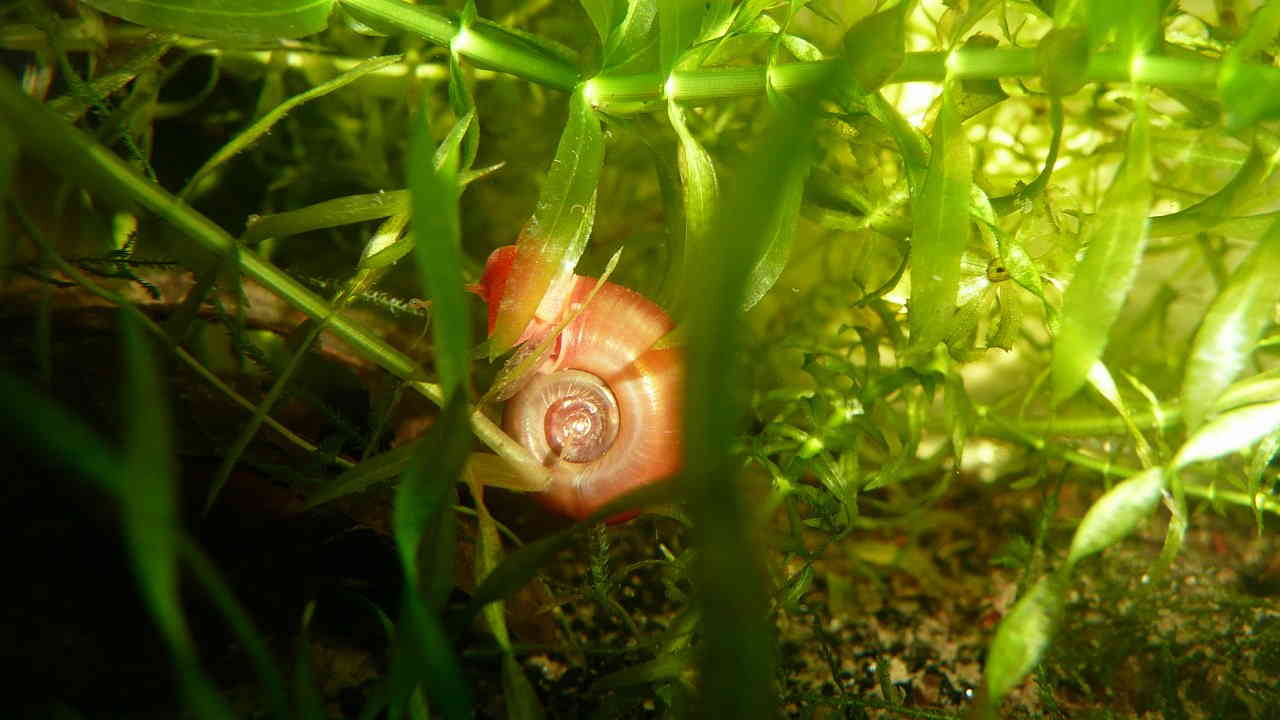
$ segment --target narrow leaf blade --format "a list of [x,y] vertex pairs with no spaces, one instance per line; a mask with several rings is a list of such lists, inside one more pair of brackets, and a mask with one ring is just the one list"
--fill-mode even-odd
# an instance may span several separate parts
[[517,251],[500,305],[496,323],[490,338],[492,358],[516,344],[554,281],[572,271],[585,248],[594,221],[595,195],[604,156],[604,140],[599,118],[579,87],[571,96],[568,119],[540,197],[530,221],[522,230],[516,244]]
[[1245,366],[1280,299],[1280,222],[1277,222],[1243,261],[1211,304],[1193,340],[1182,387],[1183,409],[1188,428],[1198,428],[1214,404]]
[[326,28],[334,0],[222,0],[214,4],[205,0],[87,0],[87,4],[105,12],[157,30],[164,30],[202,37],[224,38],[242,42],[252,39],[296,38],[320,32]]
[[1052,370],[1055,403],[1075,394],[1084,382],[1091,367],[1102,355],[1111,329],[1132,286],[1147,239],[1147,217],[1152,201],[1150,142],[1145,104],[1140,98],[1131,129],[1126,158],[1103,198],[1086,236],[1086,249],[1064,298],[1059,335],[1055,344]]
[[1190,438],[1177,454],[1172,464],[1175,470],[1194,462],[1210,460],[1248,448],[1254,443],[1280,428],[1280,401],[1246,406],[1222,414],[1206,424]]
[[1165,473],[1162,467],[1154,467],[1131,477],[1119,483],[1093,503],[1078,527],[1073,537],[1067,561],[1069,565],[1074,565],[1087,556],[1113,545],[1132,531],[1140,521],[1150,516],[1158,504],[1165,484]]
[[911,350],[918,354],[926,353],[945,338],[955,309],[960,280],[961,259],[968,242],[970,230],[969,216],[972,157],[959,116],[951,99],[952,90],[945,89],[933,139],[931,158],[921,191],[914,202],[910,276],[912,292],[910,306]]

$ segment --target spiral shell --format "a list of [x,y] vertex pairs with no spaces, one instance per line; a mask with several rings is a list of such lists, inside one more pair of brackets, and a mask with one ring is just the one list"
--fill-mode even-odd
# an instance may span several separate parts
[[[587,302],[597,280],[575,275],[565,301],[550,313],[541,312],[525,333],[527,342],[538,342],[548,328],[583,308],[581,313],[563,330],[556,347],[526,386],[506,404],[503,427],[547,467],[553,477],[552,486],[537,497],[552,510],[581,519],[627,492],[674,475],[681,464],[681,410],[683,359],[678,347],[654,349],[652,345],[674,327],[664,310],[638,293],[608,282]],[[491,258],[481,285],[497,292],[485,296],[492,310],[505,280],[497,275],[510,270],[510,249],[500,248]]]

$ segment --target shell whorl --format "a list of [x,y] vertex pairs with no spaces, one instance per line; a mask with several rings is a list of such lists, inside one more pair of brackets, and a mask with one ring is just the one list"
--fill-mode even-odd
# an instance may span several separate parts
[[580,370],[562,370],[540,374],[509,402],[507,413],[511,420],[506,430],[545,464],[551,466],[562,462],[582,464],[597,460],[611,449],[618,435],[620,416],[617,400],[608,386],[596,376]]
[[[670,331],[674,325],[663,310],[637,292],[607,282],[586,302],[597,280],[576,275],[559,317],[582,311],[562,332],[556,353],[543,362],[536,375],[505,407],[503,424],[508,433],[541,460],[553,477],[552,486],[537,497],[554,511],[581,519],[633,489],[671,477],[679,470],[681,459],[681,409],[683,358],[678,348],[653,349],[654,343]],[[536,330],[529,342],[538,342]]]

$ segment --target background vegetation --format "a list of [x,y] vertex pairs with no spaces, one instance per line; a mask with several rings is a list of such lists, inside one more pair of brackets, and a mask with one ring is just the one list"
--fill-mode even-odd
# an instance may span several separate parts
[[[608,0],[409,4],[397,0],[35,1],[0,2],[0,285],[9,477],[3,509],[19,555],[7,582],[23,709],[60,718],[184,713],[200,717],[662,717],[1265,716],[1280,704],[1274,458],[1280,447],[1280,386],[1275,375],[1280,268],[1277,180],[1280,4],[1233,0],[863,2]],[[688,362],[684,473],[621,504],[651,510],[623,527],[552,520],[511,488],[538,482],[540,468],[494,424],[487,391],[558,267],[632,286],[672,310]],[[482,343],[482,308],[464,293],[491,249],[517,240],[538,259],[514,306]],[[391,437],[413,424],[422,439],[393,448]]]

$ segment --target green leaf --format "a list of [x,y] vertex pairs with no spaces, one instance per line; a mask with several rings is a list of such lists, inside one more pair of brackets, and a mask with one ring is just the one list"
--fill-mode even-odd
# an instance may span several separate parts
[[787,175],[777,178],[778,184],[775,191],[778,195],[778,202],[773,205],[764,230],[765,244],[761,255],[752,268],[747,281],[747,288],[743,299],[742,310],[749,310],[772,288],[786,267],[794,240],[804,193],[805,182],[814,159],[812,151],[806,156],[787,166]]
[[690,650],[662,654],[652,660],[628,667],[605,676],[594,682],[592,686],[592,692],[600,692],[637,685],[646,685],[674,680],[691,671],[695,656]]
[[[1249,204],[1255,203],[1262,197],[1269,197],[1271,193],[1258,191],[1273,177],[1275,166],[1270,157],[1259,145],[1254,145],[1245,160],[1231,180],[1218,191],[1196,203],[1177,212],[1160,216],[1162,224],[1183,225],[1188,233],[1198,230],[1212,230],[1236,216],[1245,215],[1254,210]],[[1228,230],[1224,235],[1239,236]]]
[[510,596],[526,584],[561,551],[571,546],[580,539],[581,525],[577,525],[523,546],[507,555],[500,565],[490,572],[472,594],[469,609],[470,616],[476,614],[487,604]]
[[219,0],[215,3],[208,0],[85,0],[87,4],[105,12],[156,30],[166,30],[183,34],[244,42],[303,37],[325,30],[334,0]]
[[901,66],[906,56],[905,38],[906,20],[915,4],[914,0],[905,0],[892,7],[872,14],[855,23],[844,36],[845,63],[854,80],[863,92],[874,92],[884,84]]
[[1280,72],[1276,68],[1254,64],[1228,64],[1224,68],[1220,81],[1221,102],[1227,110],[1226,127],[1228,131],[1237,132],[1258,122],[1273,119],[1280,116]]
[[134,317],[127,312],[120,315],[125,372],[124,421],[126,438],[124,464],[127,481],[119,487],[123,504],[123,522],[145,601],[170,644],[187,652],[193,652],[178,598],[177,552],[180,545],[175,470],[171,449],[171,427],[168,400],[161,394],[158,369]]
[[684,296],[689,290],[688,284],[696,277],[696,271],[692,264],[692,258],[700,257],[713,225],[719,205],[719,186],[718,177],[711,157],[687,128],[684,109],[674,102],[668,102],[668,116],[678,138],[678,164],[684,223],[683,257],[676,265],[679,271],[673,303],[674,307],[683,307]]
[[261,116],[224,145],[197,170],[178,194],[180,198],[187,198],[200,189],[200,182],[215,169],[263,137],[292,110],[308,102],[320,98],[346,86],[365,76],[403,60],[403,55],[372,57],[355,67],[328,81],[289,98]]
[[522,230],[517,241],[517,254],[513,263],[490,342],[491,359],[514,345],[521,336],[553,282],[571,272],[583,252],[594,221],[596,191],[604,155],[604,140],[599,118],[579,87],[571,96],[567,124],[562,135],[545,184],[530,221]]
[[[466,393],[454,392],[438,419],[418,445],[413,461],[398,486],[393,507],[392,525],[405,579],[402,597],[399,643],[391,671],[393,700],[392,707],[407,700],[413,688],[420,682],[428,689],[433,706],[439,706],[446,718],[470,718],[472,705],[469,691],[440,619],[433,612],[443,586],[452,584],[452,570],[447,563],[432,562],[425,565],[429,574],[424,578],[421,551],[426,540],[448,538],[449,532],[440,530],[441,523],[452,522],[452,489],[459,478],[471,444]],[[438,561],[440,548],[432,548]]]
[[1112,0],[1087,0],[1088,10],[1089,43],[1092,50],[1097,51],[1107,42],[1114,41],[1114,50],[1122,56],[1130,58],[1148,54],[1157,50],[1163,34],[1163,16],[1170,0],[1131,0],[1120,4]]
[[[693,580],[701,612],[703,640],[699,667],[703,714],[716,717],[748,718],[776,716],[774,641],[768,625],[768,581],[748,522],[751,514],[735,480],[740,462],[730,456],[742,411],[742,306],[750,276],[771,241],[768,230],[782,200],[775,188],[779,178],[804,177],[798,167],[809,163],[816,109],[798,97],[794,110],[780,112],[763,134],[763,141],[746,155],[702,257],[697,260],[701,292],[690,294],[687,313],[688,337],[685,420],[686,462],[683,481],[699,540],[699,558]],[[824,77],[817,87],[824,93],[831,81]]]
[[[457,166],[451,171],[456,175],[460,172],[469,170],[474,163],[478,150],[480,130],[478,119],[475,115],[475,102],[472,87],[463,71],[460,54],[451,51],[449,55],[449,91],[450,105],[455,117],[460,121],[464,118],[470,117]],[[474,0],[466,6],[467,14],[474,15]],[[439,171],[439,162],[444,158],[437,158],[437,171]],[[462,184],[455,176],[454,182]]]
[[408,190],[389,191],[341,197],[285,212],[261,216],[251,216],[246,230],[240,241],[249,246],[267,237],[282,238],[310,231],[388,217],[408,211],[410,199]]
[[1248,377],[1233,384],[1218,398],[1213,411],[1218,413],[1251,404],[1272,402],[1280,399],[1280,369],[1274,369]]
[[1165,485],[1165,473],[1162,467],[1153,467],[1118,483],[1092,505],[1077,528],[1073,537],[1067,561],[1068,565],[1073,566],[1085,557],[1111,546],[1132,532],[1139,522],[1149,517],[1158,505]]
[[1277,222],[1245,258],[1209,307],[1201,324],[1194,337],[1182,385],[1182,398],[1184,417],[1189,430],[1198,428],[1221,395],[1246,365],[1255,345],[1270,322],[1276,305],[1280,300],[1280,222]]
[[1084,256],[1079,263],[1063,301],[1060,331],[1055,343],[1052,371],[1055,402],[1060,402],[1075,393],[1084,382],[1091,367],[1102,355],[1109,333],[1133,284],[1147,238],[1147,218],[1152,202],[1150,142],[1145,101],[1140,97],[1131,128],[1126,157],[1086,232]]
[[1246,406],[1220,414],[1200,428],[1180,449],[1171,466],[1176,470],[1194,462],[1209,460],[1249,448],[1252,444],[1280,428],[1280,401]]
[[502,659],[503,693],[507,708],[507,717],[511,720],[540,720],[546,716],[534,689],[517,659],[510,653],[504,653]]
[[654,38],[651,30],[657,14],[657,6],[655,0],[630,0],[621,21],[609,36],[604,49],[604,67],[609,68],[625,65],[652,45]]
[[919,194],[913,201],[912,213],[910,326],[911,330],[911,352],[917,355],[925,354],[946,337],[955,311],[961,271],[961,258],[968,243],[970,231],[970,188],[972,173],[972,157],[962,124],[951,99],[954,91],[950,86],[943,91],[942,102],[934,132],[930,162]]
[[462,259],[458,202],[461,194],[457,173],[461,148],[474,116],[473,112],[458,120],[438,149],[434,149],[426,119],[427,111],[425,104],[418,114],[410,149],[409,182],[413,200],[413,230],[418,266],[432,302],[432,320],[436,366],[446,401],[455,393],[466,395],[470,376],[471,324],[462,279]]
[[615,15],[619,3],[615,0],[578,0],[591,21],[601,45],[607,41],[615,24]]
[[482,402],[499,401],[506,401],[515,395],[523,385],[523,381],[534,369],[538,367],[556,345],[558,339],[562,332],[582,314],[615,270],[622,253],[621,247],[611,258],[602,274],[597,280],[585,299],[572,311],[565,315],[537,346],[526,345],[512,355],[497,374]]
[[[962,121],[973,117],[1009,98],[999,80],[994,78],[964,78],[955,85],[956,91],[953,96],[953,102]],[[979,34],[968,38],[964,44],[964,49],[995,49],[998,45],[998,41],[990,36]]]
[[706,6],[702,0],[657,0],[659,24],[659,70],[664,77],[670,73],[683,53],[689,48],[700,33]]
[[1260,534],[1263,528],[1262,509],[1259,494],[1262,490],[1266,472],[1280,452],[1280,432],[1273,432],[1265,437],[1257,446],[1249,461],[1245,474],[1246,480],[1246,492],[1251,499],[1255,516],[1255,523]]
[[365,491],[378,484],[391,481],[407,467],[418,444],[414,443],[397,447],[369,458],[363,461],[340,475],[330,483],[320,487],[307,498],[304,508],[309,509],[332,501],[345,496]]
[[1121,396],[1112,376],[1106,365],[1099,361],[1094,364],[1087,377],[1089,383],[1117,412],[1134,439],[1136,453],[1146,468],[1155,464],[1155,456],[1148,442],[1137,426],[1129,409]]
[[984,675],[987,702],[990,708],[998,708],[1003,697],[1024,678],[1038,662],[1050,642],[1063,608],[1064,581],[1060,575],[1050,575],[1041,578],[1014,606],[1001,622],[989,649]]
[[115,484],[121,504],[124,532],[144,603],[172,652],[185,700],[202,717],[229,718],[233,716],[199,665],[199,659],[181,606],[178,555],[184,541],[179,514],[175,463],[172,446],[168,399],[160,392],[159,370],[134,315],[124,311],[120,316],[125,375],[124,385],[125,437],[119,482]]

